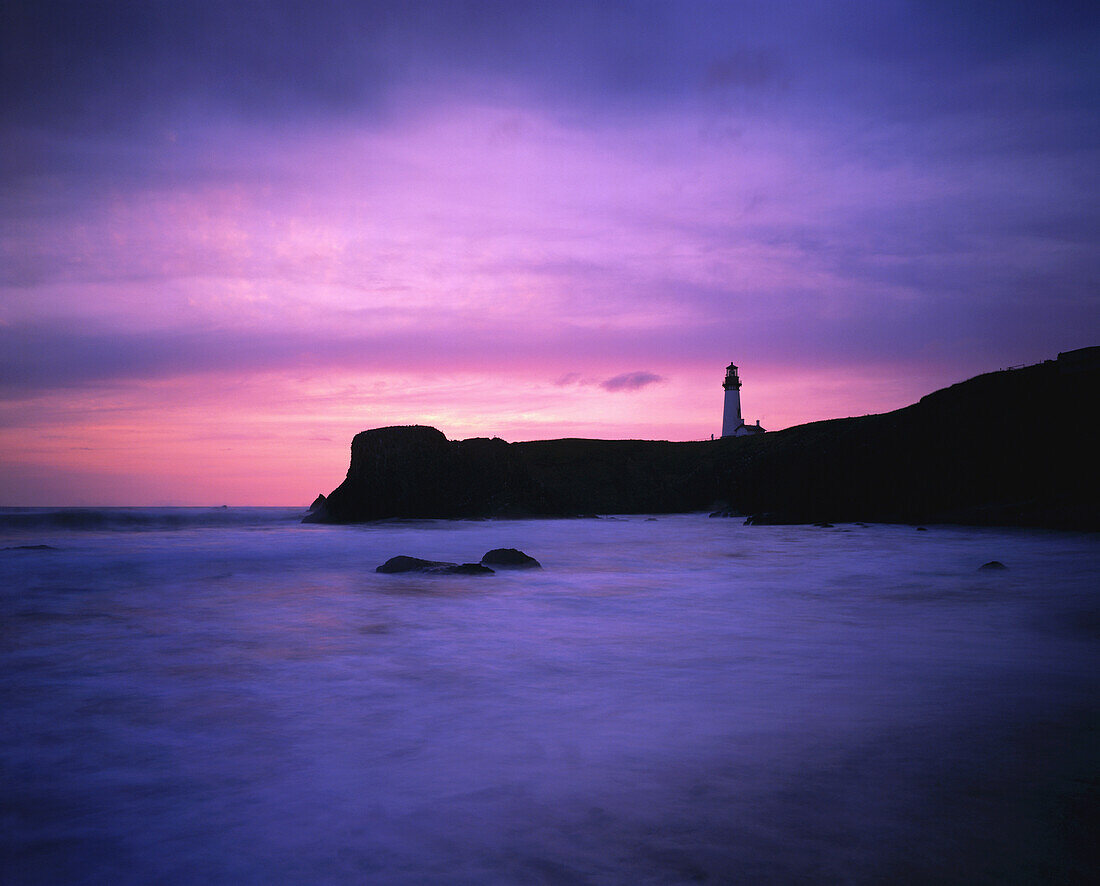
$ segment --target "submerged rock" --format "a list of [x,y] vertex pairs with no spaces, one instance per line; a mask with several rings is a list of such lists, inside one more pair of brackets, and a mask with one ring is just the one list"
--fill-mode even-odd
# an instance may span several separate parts
[[979,567],[979,570],[1004,570],[1008,568],[1006,565],[1001,562],[996,560],[992,560]]
[[749,515],[744,521],[744,525],[802,525],[819,522],[808,516],[783,512],[763,512]]
[[402,555],[388,559],[384,564],[376,568],[376,572],[383,573],[394,573],[417,572],[433,574],[492,574],[493,570],[482,565],[473,563],[460,564],[444,561],[434,561]]
[[540,562],[534,558],[517,549],[511,548],[489,550],[481,559],[481,564],[512,568],[541,568]]

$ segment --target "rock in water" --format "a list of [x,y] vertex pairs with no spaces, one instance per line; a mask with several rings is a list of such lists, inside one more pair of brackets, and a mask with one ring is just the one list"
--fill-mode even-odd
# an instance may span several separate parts
[[980,570],[1004,570],[1008,568],[1002,562],[995,560],[986,563],[979,567]]
[[494,570],[483,565],[474,563],[467,563],[459,565],[448,567],[439,571],[451,574],[493,574]]
[[807,518],[794,517],[785,513],[765,512],[761,512],[748,515],[744,521],[744,525],[790,525],[802,523],[810,523],[814,521]]
[[310,506],[302,522],[327,522],[328,514],[327,499],[323,494],[319,494]]
[[495,571],[480,564],[471,563],[459,564],[443,561],[434,561],[400,555],[390,559],[375,569],[380,573],[395,573],[416,572],[432,574],[491,574]]
[[481,564],[501,567],[520,568],[541,568],[541,564],[534,558],[517,549],[512,548],[502,549],[489,550],[481,559]]
[[382,565],[376,568],[376,572],[383,573],[397,573],[413,571],[426,571],[430,569],[441,567],[454,567],[458,564],[442,561],[432,561],[414,557],[400,555],[391,558]]

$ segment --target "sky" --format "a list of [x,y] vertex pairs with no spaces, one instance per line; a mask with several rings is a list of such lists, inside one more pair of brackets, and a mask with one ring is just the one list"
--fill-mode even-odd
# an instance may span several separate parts
[[[415,2],[122,2],[3,0],[0,32],[0,505],[305,505],[342,481],[355,432],[392,424],[432,424],[450,437],[706,439],[720,431],[725,365],[740,366],[743,415],[773,430],[808,421],[886,411],[978,373],[1048,359],[1065,350],[1100,344],[1100,5],[1068,2],[577,2]],[[1045,416],[1020,415],[1022,431]]]

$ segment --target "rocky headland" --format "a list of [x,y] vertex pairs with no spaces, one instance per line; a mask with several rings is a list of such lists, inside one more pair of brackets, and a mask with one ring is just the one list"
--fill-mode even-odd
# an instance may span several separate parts
[[319,496],[304,519],[311,522],[345,523],[395,518],[470,518],[718,511],[725,515],[753,516],[755,523],[894,522],[937,522],[1099,529],[1097,453],[1100,447],[1091,412],[1100,401],[1100,348],[1088,348],[1031,366],[985,374],[924,396],[918,403],[888,413],[822,421],[756,436],[693,442],[567,439],[513,443],[483,437],[450,442],[439,430],[424,426],[386,427],[364,431],[353,438],[348,476],[329,496]]

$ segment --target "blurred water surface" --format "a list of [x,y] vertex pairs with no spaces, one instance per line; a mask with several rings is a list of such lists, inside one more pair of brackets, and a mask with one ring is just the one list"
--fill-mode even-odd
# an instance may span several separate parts
[[[0,520],[0,879],[7,883],[446,883],[1017,882],[1085,880],[1096,861],[1100,620],[1100,545],[1094,535],[1034,531],[898,526],[766,527],[696,515],[572,520],[384,523],[349,527],[301,525],[299,511],[280,509],[131,509],[64,511],[6,509]],[[379,575],[373,569],[396,553],[466,563],[495,547],[517,547],[538,558],[546,569],[481,576]],[[1008,565],[1004,572],[977,569],[992,558]]]

